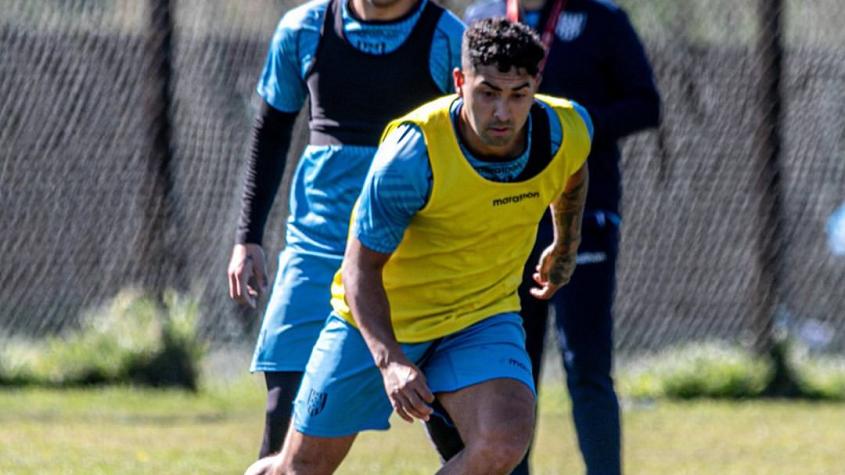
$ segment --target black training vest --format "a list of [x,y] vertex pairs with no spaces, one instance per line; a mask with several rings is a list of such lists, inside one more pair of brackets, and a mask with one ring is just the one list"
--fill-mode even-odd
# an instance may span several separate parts
[[[539,91],[554,96],[572,99],[585,106],[606,107],[625,96],[615,83],[621,79],[613,70],[612,58],[607,52],[610,44],[619,43],[619,27],[607,7],[597,2],[586,2],[582,0],[569,0],[566,6],[566,12],[573,16],[582,16],[584,23],[579,35],[571,41],[563,41],[555,34],[546,62]],[[600,210],[618,213],[621,199],[621,187],[620,152],[615,139],[603,140],[599,130],[592,144],[588,162],[590,178],[585,208],[589,211]],[[550,14],[552,1],[547,1],[541,13],[538,25],[545,25]]]
[[379,55],[364,53],[350,44],[344,36],[341,2],[347,0],[331,0],[325,15],[316,56],[307,77],[310,100],[310,145],[334,145],[339,144],[377,146],[383,130],[388,122],[443,94],[431,76],[429,61],[434,31],[444,9],[432,1],[428,0],[414,28],[399,48],[391,53]]
[[532,178],[544,170],[551,161],[552,157],[552,149],[550,133],[550,127],[548,114],[543,107],[535,103],[532,107],[530,111],[532,126],[531,147],[529,157],[525,167],[518,176],[515,181],[525,181]]

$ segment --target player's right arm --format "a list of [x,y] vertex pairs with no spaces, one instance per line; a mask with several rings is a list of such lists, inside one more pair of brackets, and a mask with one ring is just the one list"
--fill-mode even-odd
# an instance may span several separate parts
[[282,113],[263,101],[261,109],[256,117],[250,144],[250,149],[242,191],[241,207],[237,230],[236,240],[228,266],[229,292],[230,297],[237,302],[255,308],[259,296],[265,293],[268,285],[265,256],[262,246],[264,227],[284,173],[287,152],[291,139],[292,131],[297,113]]
[[398,245],[411,219],[426,202],[430,189],[430,171],[426,149],[420,131],[409,126],[401,126],[386,138],[375,155],[373,165],[366,179],[356,208],[343,265],[342,276],[347,304],[382,376],[386,392],[398,415],[409,422],[416,418],[426,421],[433,410],[428,405],[434,399],[423,374],[405,355],[396,339],[391,322],[390,309],[381,272]]
[[370,250],[356,238],[351,238],[348,243],[343,266],[343,279],[346,298],[357,325],[381,373],[386,392],[394,409],[400,417],[410,422],[415,418],[427,421],[432,411],[428,403],[433,402],[434,397],[428,387],[423,372],[405,356],[395,336],[390,319],[390,309],[382,278],[382,270],[391,255]]
[[291,11],[282,18],[273,37],[257,89],[262,101],[253,126],[242,192],[241,207],[235,243],[227,270],[230,297],[237,302],[255,308],[259,296],[266,292],[268,279],[262,241],[265,225],[284,174],[287,154],[296,117],[304,102],[307,92],[303,74],[307,67],[300,57],[301,52],[316,48],[316,33],[320,27],[312,7],[304,6]]

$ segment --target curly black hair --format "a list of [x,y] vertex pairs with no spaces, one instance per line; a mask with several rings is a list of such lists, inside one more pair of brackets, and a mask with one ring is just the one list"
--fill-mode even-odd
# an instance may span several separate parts
[[537,74],[545,53],[545,49],[538,35],[529,27],[521,23],[512,22],[503,17],[495,17],[482,20],[472,23],[464,33],[462,44],[462,61],[464,68],[470,67],[476,69],[480,66],[497,65],[500,72],[507,72],[513,67],[526,70],[532,76]]

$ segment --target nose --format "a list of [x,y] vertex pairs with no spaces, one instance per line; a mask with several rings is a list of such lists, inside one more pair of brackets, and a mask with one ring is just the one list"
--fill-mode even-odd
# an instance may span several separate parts
[[494,119],[498,122],[508,122],[510,118],[510,113],[506,100],[497,100],[494,109]]

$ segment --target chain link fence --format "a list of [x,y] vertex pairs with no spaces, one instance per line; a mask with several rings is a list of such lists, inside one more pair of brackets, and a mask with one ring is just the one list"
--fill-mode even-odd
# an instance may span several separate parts
[[[273,0],[181,0],[172,2],[115,0],[0,0],[0,226],[0,332],[26,336],[54,334],[75,326],[83,309],[100,304],[125,286],[172,287],[199,295],[203,305],[203,335],[220,342],[251,342],[260,316],[228,302],[225,269],[233,241],[247,139],[257,100],[254,89],[277,19],[296,2]],[[710,339],[755,343],[768,339],[772,327],[787,328],[825,351],[845,352],[845,258],[830,251],[825,230],[827,219],[845,200],[845,8],[839,0],[786,0],[779,11],[769,9],[778,2],[713,0],[622,0],[647,48],[664,101],[662,128],[624,141],[624,223],[615,308],[617,347],[626,352],[648,351],[673,344]],[[276,201],[264,246],[272,255],[282,247],[286,199],[284,188]],[[289,177],[306,137],[301,119],[288,164]],[[779,19],[784,33],[773,43],[767,35],[772,19]],[[467,5],[454,1],[447,5],[459,12]]]

